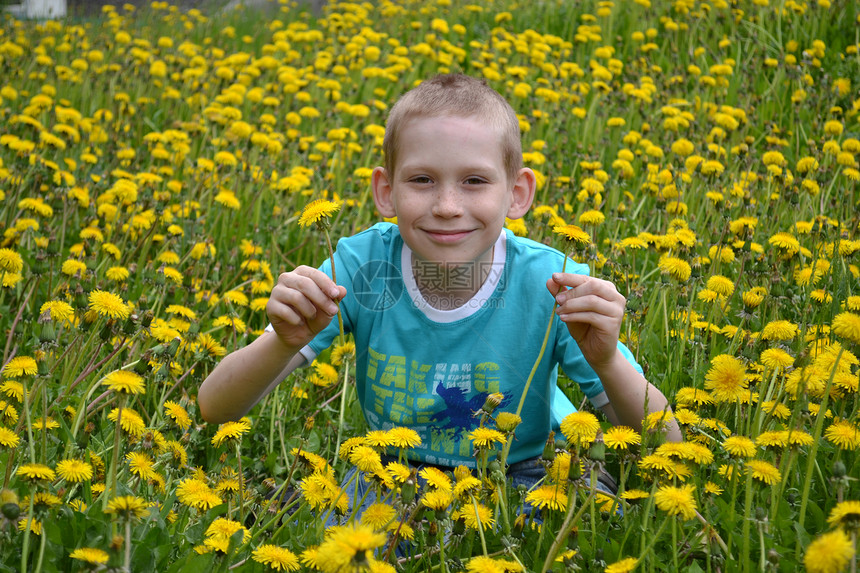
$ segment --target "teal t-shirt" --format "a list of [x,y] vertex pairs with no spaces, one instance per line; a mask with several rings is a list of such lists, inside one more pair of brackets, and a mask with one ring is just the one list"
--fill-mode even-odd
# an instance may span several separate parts
[[[337,279],[348,291],[340,306],[345,330],[353,334],[356,346],[356,379],[358,399],[370,428],[380,430],[401,426],[416,430],[423,444],[409,451],[410,458],[444,466],[476,465],[468,433],[478,426],[479,417],[474,416],[490,393],[501,392],[505,397],[497,411],[515,412],[533,364],[539,354],[554,301],[544,285],[553,272],[562,270],[564,255],[551,247],[503,231],[494,247],[494,259],[479,292],[456,309],[440,310],[427,303],[413,279],[412,252],[404,243],[395,224],[381,223],[339,242],[334,256]],[[561,320],[554,314],[548,344],[528,392],[508,459],[511,464],[540,454],[550,431],[566,415],[576,410],[556,385],[559,365],[597,408],[609,403],[600,381]],[[338,336],[338,323],[335,319],[301,351],[309,363]],[[566,272],[588,274],[587,266],[567,260]],[[448,279],[467,287],[475,277],[448,274]],[[624,356],[641,371],[627,348],[619,343]],[[328,259],[320,268],[331,276],[331,263]]]

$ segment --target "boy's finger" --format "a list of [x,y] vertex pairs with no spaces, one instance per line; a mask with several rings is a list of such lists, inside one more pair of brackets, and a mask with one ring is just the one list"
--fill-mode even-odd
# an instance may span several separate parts
[[[299,266],[294,272],[299,275],[309,278],[330,298],[336,300],[342,299],[341,288],[327,275],[318,269],[304,266]],[[343,294],[345,294],[345,289],[343,289]]]
[[[297,309],[299,313],[308,318],[314,318],[318,309],[333,317],[337,312],[336,302],[340,297],[340,291],[336,284],[327,293],[322,289],[329,288],[329,285],[320,286],[312,277],[304,276],[297,273],[292,274],[286,273],[279,278],[279,282],[273,290],[272,296]],[[335,292],[338,298],[331,297],[330,292]]]
[[591,276],[579,274],[555,272],[552,276],[552,281],[561,286],[565,286],[570,288],[574,288],[593,280]]

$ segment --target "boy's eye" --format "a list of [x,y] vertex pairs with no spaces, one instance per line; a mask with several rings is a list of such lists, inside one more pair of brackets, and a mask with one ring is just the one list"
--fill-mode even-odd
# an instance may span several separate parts
[[425,184],[430,183],[433,181],[427,176],[416,176],[409,179],[410,182],[420,184]]
[[471,185],[479,185],[485,183],[485,179],[475,176],[474,177],[470,177],[465,180],[465,183]]

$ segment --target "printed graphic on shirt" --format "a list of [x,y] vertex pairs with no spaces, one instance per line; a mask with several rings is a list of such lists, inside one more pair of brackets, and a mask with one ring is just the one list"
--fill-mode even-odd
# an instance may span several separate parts
[[[412,360],[408,365],[406,357],[381,353],[370,348],[367,375],[369,393],[365,397],[365,415],[373,427],[384,429],[396,426],[408,426],[418,432],[422,440],[421,455],[427,462],[445,465],[457,465],[472,454],[468,433],[479,425],[479,417],[474,414],[479,411],[489,395],[500,391],[499,366],[493,362],[485,362],[474,365],[470,363],[448,363],[422,364]],[[512,401],[510,396],[505,396],[499,408],[503,408]]]

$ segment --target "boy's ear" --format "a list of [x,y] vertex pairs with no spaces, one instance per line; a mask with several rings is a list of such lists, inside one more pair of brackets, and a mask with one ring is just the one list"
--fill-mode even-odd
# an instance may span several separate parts
[[390,218],[396,215],[392,193],[392,187],[388,174],[384,168],[380,167],[376,167],[372,173],[371,182],[374,202],[379,213],[384,217]]
[[507,214],[508,219],[518,219],[524,216],[530,208],[534,199],[536,187],[536,178],[534,172],[528,168],[521,168],[518,173],[513,185],[511,205]]

